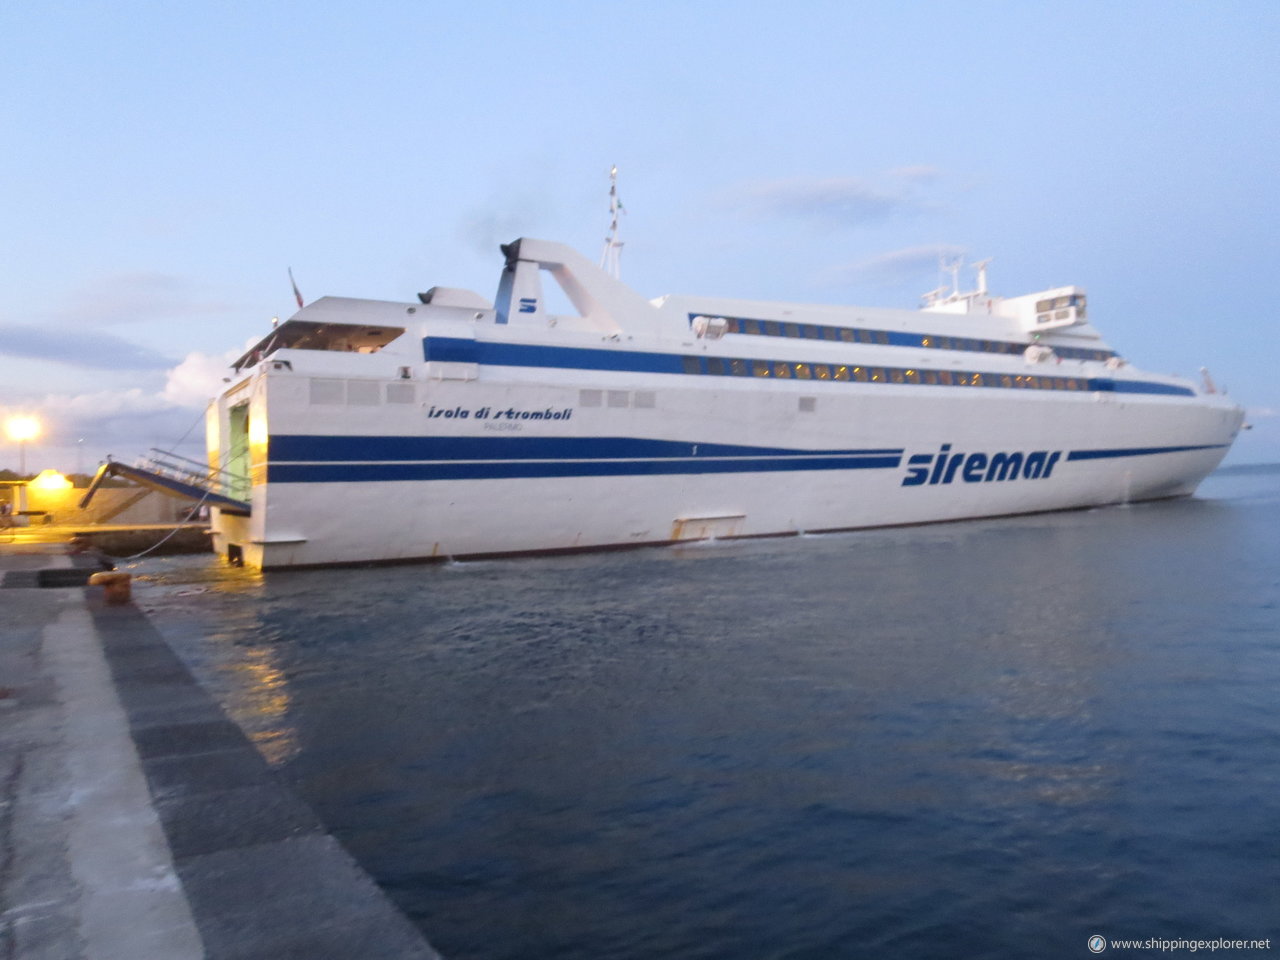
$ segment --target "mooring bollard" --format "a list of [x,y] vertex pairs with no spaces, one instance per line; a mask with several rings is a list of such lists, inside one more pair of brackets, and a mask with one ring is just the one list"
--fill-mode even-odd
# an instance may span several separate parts
[[104,599],[109,604],[124,604],[129,602],[131,598],[131,574],[115,572],[99,572],[91,575],[88,581],[89,585],[102,585],[104,589]]

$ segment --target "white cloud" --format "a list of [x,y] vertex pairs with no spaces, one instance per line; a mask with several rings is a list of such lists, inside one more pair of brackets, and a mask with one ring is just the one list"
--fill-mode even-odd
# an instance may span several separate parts
[[917,164],[898,167],[887,172],[889,176],[913,182],[932,182],[942,177],[942,171],[933,165]]
[[86,433],[105,423],[144,417],[175,410],[200,410],[219,393],[230,363],[240,351],[230,351],[221,355],[211,355],[195,352],[188,354],[184,360],[167,371],[165,385],[157,391],[134,387],[77,394],[47,394],[42,399],[23,405],[36,409],[49,418],[58,421],[74,433]]
[[883,286],[897,285],[911,281],[930,282],[931,275],[936,276],[941,263],[965,255],[964,248],[952,245],[935,244],[907,248],[889,252],[840,267],[832,272],[832,278],[843,282],[852,281]]
[[925,165],[899,167],[878,177],[808,177],[749,182],[741,185],[731,192],[738,203],[763,214],[816,220],[839,226],[856,226],[929,210],[931,206],[920,194],[921,188],[941,178],[941,170]]
[[745,186],[745,194],[765,210],[777,214],[825,219],[847,225],[885,219],[902,208],[901,199],[885,192],[858,178],[828,178],[824,179],[795,179],[758,182]]
[[39,408],[49,416],[81,425],[89,425],[125,416],[144,415],[171,408],[173,404],[159,395],[146,392],[139,387],[120,390],[108,390],[75,395],[59,394],[49,394],[39,403]]
[[204,406],[219,393],[229,365],[240,351],[231,351],[220,356],[193,352],[167,371],[163,386],[137,386],[80,393],[52,393],[0,406],[0,419],[12,412],[35,413],[45,426],[40,446],[45,453],[61,456],[64,469],[80,457],[78,440],[83,437],[85,449],[94,457],[107,450],[115,451],[127,458],[141,454],[151,447],[183,443],[187,454],[198,457],[203,440],[202,422]]
[[189,353],[183,361],[168,371],[166,383],[161,395],[165,400],[174,405],[186,407],[202,407],[221,391],[223,378],[227,376],[230,364],[239,356],[241,351],[233,350],[223,354],[213,355],[196,352]]

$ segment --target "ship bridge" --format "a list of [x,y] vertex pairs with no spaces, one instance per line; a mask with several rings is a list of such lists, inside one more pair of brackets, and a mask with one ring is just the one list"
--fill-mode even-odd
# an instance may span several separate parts
[[[232,366],[237,373],[247,367],[251,367],[278,349],[292,348],[296,349],[364,353],[376,353],[406,332],[404,327],[384,325],[362,324],[289,319],[247,350]],[[312,305],[309,309],[314,313],[317,305]]]

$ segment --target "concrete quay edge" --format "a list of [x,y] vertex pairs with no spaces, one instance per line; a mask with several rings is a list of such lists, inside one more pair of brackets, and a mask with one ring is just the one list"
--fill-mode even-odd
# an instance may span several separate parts
[[[331,835],[194,678],[146,616],[135,605],[106,606],[98,588],[7,586],[0,590],[0,956],[39,960],[267,960],[363,958],[439,960],[435,950]],[[0,548],[0,574],[93,564],[90,558],[64,556],[61,546]]]

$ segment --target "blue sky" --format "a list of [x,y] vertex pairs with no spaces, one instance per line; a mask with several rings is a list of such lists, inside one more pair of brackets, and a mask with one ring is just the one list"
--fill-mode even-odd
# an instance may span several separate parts
[[[502,262],[495,245],[525,234],[559,240],[597,257],[607,225],[607,169],[617,163],[625,202],[623,278],[648,297],[668,292],[911,307],[938,282],[937,249],[991,258],[991,289],[1010,296],[1074,282],[1089,290],[1092,319],[1120,352],[1145,369],[1194,375],[1202,364],[1247,408],[1255,429],[1243,435],[1229,462],[1280,461],[1280,380],[1273,371],[1280,341],[1269,296],[1280,259],[1275,155],[1280,144],[1280,5],[1273,2],[673,3],[147,3],[13,2],[0,6],[0,209],[6,229],[0,267],[0,412],[40,411],[49,435],[28,450],[29,465],[70,469],[199,436],[203,391],[225,356],[293,312],[288,266],[308,300],[327,294],[405,300],[437,283],[493,294]],[[3,443],[0,467],[17,465],[13,445]]]

